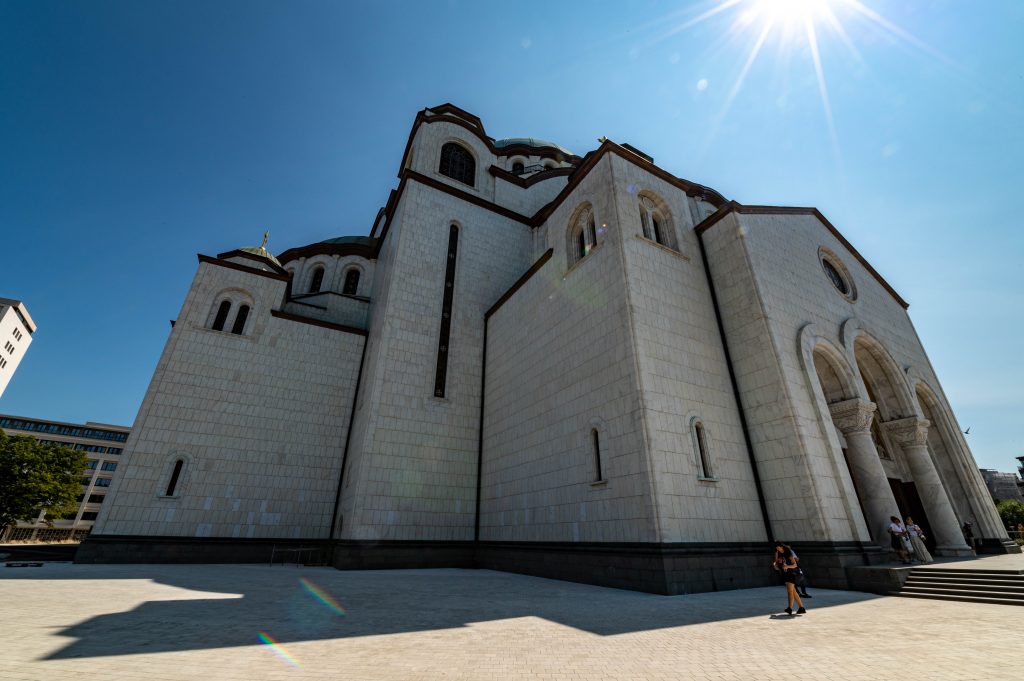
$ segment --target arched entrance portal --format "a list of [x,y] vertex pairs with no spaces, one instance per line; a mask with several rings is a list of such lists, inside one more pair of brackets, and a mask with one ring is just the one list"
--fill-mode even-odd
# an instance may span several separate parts
[[[971,553],[960,531],[960,526],[947,493],[928,449],[928,438],[929,421],[916,415],[915,399],[895,362],[881,344],[865,334],[859,334],[853,342],[853,354],[866,393],[877,406],[876,437],[898,445],[911,480],[898,480],[894,487],[904,504],[900,516],[915,515],[915,519],[935,541],[936,552],[943,555],[963,555]],[[883,451],[888,451],[888,444],[883,442]]]
[[814,371],[831,417],[831,425],[835,428],[865,523],[873,541],[882,546],[889,546],[888,524],[890,517],[899,513],[871,435],[871,424],[876,405],[860,397],[854,374],[840,352],[821,342],[814,345],[811,353]]
[[990,494],[972,462],[965,462],[964,452],[958,441],[958,427],[935,394],[914,371],[910,371],[911,378],[922,416],[930,422],[927,437],[927,444],[960,523],[970,521],[974,527],[975,535],[982,538],[988,548],[997,548],[1010,541],[990,499]]

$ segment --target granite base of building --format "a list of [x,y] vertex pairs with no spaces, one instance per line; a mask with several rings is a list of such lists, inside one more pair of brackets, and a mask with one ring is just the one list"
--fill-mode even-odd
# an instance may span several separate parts
[[1018,554],[1024,552],[1024,548],[1011,539],[983,538],[977,549],[977,554]]
[[909,566],[884,566],[880,567],[866,566],[852,566],[847,571],[849,583],[848,589],[881,595],[887,595],[900,591],[907,580],[913,568]]
[[331,543],[324,540],[210,538],[162,536],[101,535],[88,537],[78,548],[73,562],[94,564],[107,563],[123,564],[132,563],[238,563],[300,562],[326,565],[330,558]]
[[[728,590],[777,585],[780,578],[771,570],[772,548],[768,543],[725,544],[721,543],[641,544],[609,543],[509,542],[351,541],[116,536],[91,536],[80,546],[74,562],[83,563],[246,563],[305,562],[311,558],[318,564],[328,564],[340,569],[473,568],[497,570],[583,583],[669,595]],[[887,556],[881,547],[856,543],[794,543],[811,587],[851,589],[847,568],[882,563]]]

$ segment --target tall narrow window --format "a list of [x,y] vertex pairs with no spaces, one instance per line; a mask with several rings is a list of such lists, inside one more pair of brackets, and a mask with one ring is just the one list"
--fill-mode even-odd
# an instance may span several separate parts
[[569,243],[570,267],[591,252],[597,244],[596,218],[591,207],[587,205],[578,211],[575,218],[570,226],[569,235]]
[[324,276],[324,268],[319,267],[314,270],[310,284],[309,293],[316,293],[320,292]]
[[712,473],[708,454],[707,445],[706,433],[702,423],[698,421],[694,426],[694,433],[698,452],[699,477],[704,478],[712,478]]
[[471,186],[475,186],[475,160],[468,150],[458,144],[450,142],[442,146],[439,168],[441,174]]
[[595,464],[596,476],[595,481],[598,482],[603,481],[600,441],[598,429],[594,428],[591,432],[591,436],[593,448],[593,452]]
[[446,377],[448,362],[450,329],[453,303],[453,299],[459,230],[453,223],[450,227],[444,290],[443,294],[442,315],[439,337],[434,396],[444,398],[446,389]]
[[166,491],[165,496],[173,496],[176,489],[179,478],[184,462],[182,459],[178,459],[175,463]]
[[657,217],[653,214],[651,217],[651,223],[653,235],[654,240],[658,243],[664,245],[665,243]]
[[352,268],[346,273],[343,290],[343,294],[350,295],[356,295],[360,276],[359,270]]
[[231,302],[227,300],[221,302],[218,308],[212,327],[213,330],[222,331],[224,328],[231,306]]
[[233,325],[231,331],[234,334],[242,334],[244,329],[247,318],[250,308],[248,305],[241,305],[238,311]]

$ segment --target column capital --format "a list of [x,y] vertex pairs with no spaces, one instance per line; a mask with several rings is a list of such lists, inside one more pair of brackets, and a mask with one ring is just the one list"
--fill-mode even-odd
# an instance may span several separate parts
[[902,447],[926,445],[928,429],[930,421],[916,416],[883,423],[882,426],[890,437]]
[[863,432],[869,432],[876,406],[873,402],[856,398],[828,405],[835,426],[844,434]]

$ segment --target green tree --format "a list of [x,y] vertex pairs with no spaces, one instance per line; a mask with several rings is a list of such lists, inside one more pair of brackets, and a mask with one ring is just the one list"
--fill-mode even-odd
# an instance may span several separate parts
[[1011,529],[1016,529],[1018,525],[1024,523],[1024,503],[1013,500],[1004,500],[997,503],[997,509],[1000,516],[1005,525]]
[[81,491],[81,478],[86,469],[87,459],[84,452],[62,445],[45,445],[28,436],[8,436],[0,430],[0,530],[20,520],[27,521],[34,520],[42,509],[46,509],[51,518],[60,518],[76,512],[77,498]]

